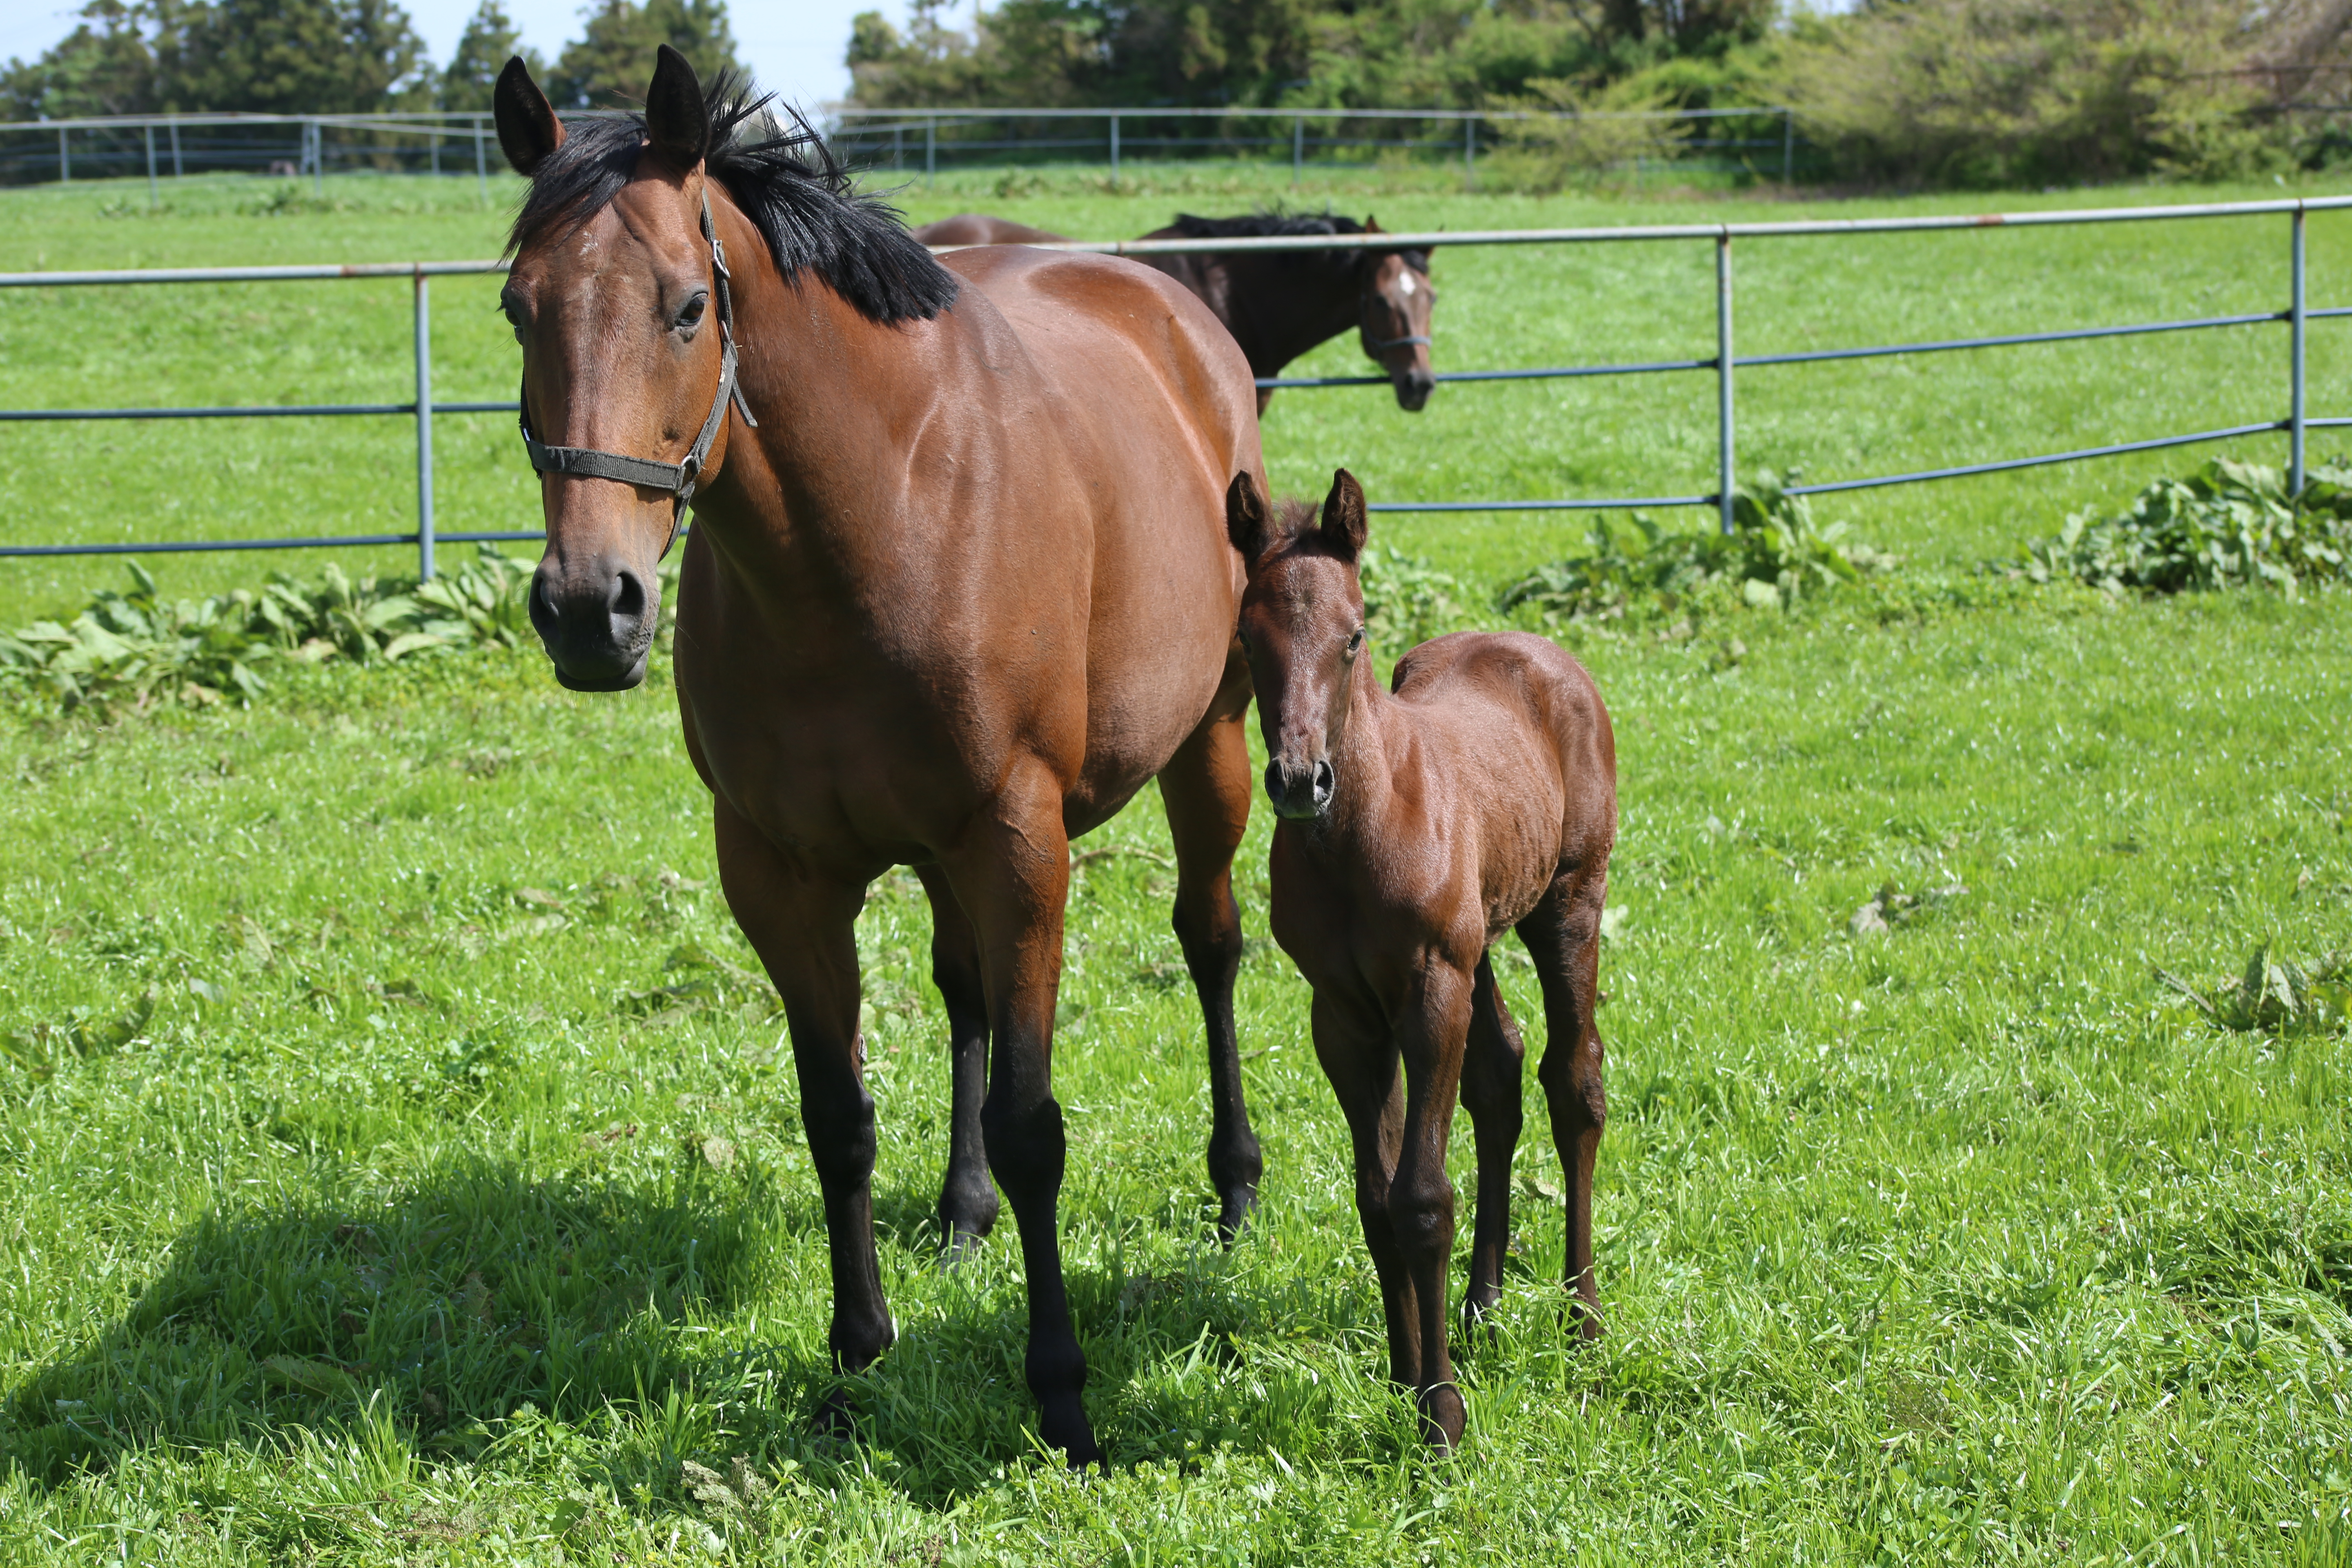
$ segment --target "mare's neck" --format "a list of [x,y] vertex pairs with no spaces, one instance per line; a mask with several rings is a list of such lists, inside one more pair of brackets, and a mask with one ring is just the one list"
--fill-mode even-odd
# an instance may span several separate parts
[[1300,259],[1244,253],[1220,258],[1229,271],[1230,297],[1237,313],[1249,312],[1236,335],[1255,374],[1269,376],[1314,347],[1359,325],[1359,292],[1351,268],[1338,272],[1312,262],[1285,267],[1276,262]]

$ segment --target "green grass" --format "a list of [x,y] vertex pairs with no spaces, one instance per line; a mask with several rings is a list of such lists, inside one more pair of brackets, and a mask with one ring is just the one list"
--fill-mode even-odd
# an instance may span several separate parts
[[[1464,1357],[1473,1432],[1459,1460],[1429,1462],[1385,1367],[1339,1122],[1307,1043],[1305,988],[1265,940],[1265,813],[1244,850],[1243,1044],[1269,1169],[1261,1223],[1230,1255],[1210,1240],[1200,1027],[1167,919],[1166,832],[1148,799],[1098,834],[1074,898],[1056,1063],[1074,1151],[1063,1212],[1072,1292],[1111,1475],[1078,1483],[1036,1453],[1019,1371],[1024,1299],[1009,1231],[958,1275],[933,1269],[930,1215],[945,1147],[945,1037],[912,879],[879,882],[860,927],[882,1140],[876,1199],[900,1342],[856,1388],[864,1441],[818,1440],[806,1417],[825,1388],[826,1254],[783,1035],[714,888],[705,796],[681,755],[665,672],[624,698],[562,694],[535,656],[476,652],[373,672],[286,670],[257,707],[93,722],[0,713],[0,1562],[1796,1562],[2343,1563],[2351,1557],[2352,1041],[2217,1031],[2154,972],[2211,984],[2264,940],[2302,959],[2352,943],[2352,594],[2239,595],[2140,604],[2011,584],[1948,595],[1878,591],[1708,618],[1696,635],[1570,627],[1618,721],[1624,809],[1603,975],[1612,1108],[1596,1198],[1607,1340],[1581,1348],[1561,1331],[1557,1156],[1531,1114],[1501,1338]],[[2169,281],[2097,271],[2091,237],[2070,237],[2005,302],[1993,275],[1927,294],[1874,273],[1751,290],[1758,343],[1884,336],[1857,295],[1941,332],[1969,286],[2026,322],[2242,307],[2277,281],[2216,225],[2143,236]],[[1388,488],[1502,482],[1524,429],[1592,456],[1596,485],[1679,449],[1614,401],[1477,416],[1452,388],[1415,424],[1370,395],[1278,398],[1267,431],[1278,480],[1302,489],[1342,459]],[[27,323],[66,300],[5,295],[7,402],[31,401],[24,357],[56,353],[133,396],[122,344],[152,342],[191,397],[237,389],[303,352],[324,378],[383,375],[348,283],[290,328],[256,300],[132,320],[121,295],[79,295],[94,346]],[[175,235],[146,261],[325,254],[362,233],[373,256],[488,250],[492,220],[353,182],[352,213],[69,219],[79,192],[7,230],[77,266]],[[1788,417],[1823,444],[1917,415],[1924,426],[1854,459],[2059,439],[2072,381],[1958,357]],[[1923,556],[1908,583],[2050,530],[2065,504],[2116,504],[2153,463],[1879,497],[1853,514],[1864,537]],[[137,455],[41,472],[11,430],[5,483],[128,531],[134,499],[185,493],[175,528],[258,528],[164,460],[231,470],[172,433],[93,426]],[[1439,258],[1444,347],[1481,362],[1635,352],[1700,331],[1704,314],[1535,342],[1506,268],[1561,265],[1494,251]],[[1481,591],[1573,539],[1574,524],[1377,520],[1376,535],[1435,557]],[[2269,371],[2216,358],[2210,377],[2123,379],[2130,418],[2200,419],[2203,397],[2263,395]],[[1554,221],[1613,208],[1405,195],[1382,221]],[[1880,938],[1849,935],[1850,916],[1885,883],[1969,889]],[[1086,232],[1140,231],[1137,198],[1041,195],[1022,214]],[[52,609],[110,566],[22,567],[0,604]],[[1587,257],[1680,309],[1682,260],[1628,248]],[[511,376],[491,330],[450,309],[444,363]],[[383,467],[317,479],[349,506],[404,504]],[[741,1458],[772,1492],[752,1507],[681,1469]],[[257,563],[167,561],[168,592],[249,576]],[[1504,984],[1540,1048],[1530,972],[1504,963]],[[520,492],[487,430],[478,493]],[[369,331],[403,348],[405,299],[388,291]],[[1426,459],[1447,418],[1486,444]],[[1938,395],[1989,430],[1925,419]]]

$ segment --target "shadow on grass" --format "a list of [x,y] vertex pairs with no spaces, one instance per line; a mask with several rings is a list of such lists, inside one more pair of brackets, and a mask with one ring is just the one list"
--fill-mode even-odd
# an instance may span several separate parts
[[[864,1374],[843,1379],[825,1364],[822,1320],[794,1325],[789,1343],[722,1352],[723,1338],[695,1331],[803,1289],[768,1278],[823,1226],[819,1206],[751,1172],[717,1173],[696,1162],[661,1177],[543,1179],[489,1163],[435,1173],[385,1194],[282,1205],[227,1205],[175,1238],[164,1268],[121,1318],[0,1394],[0,1468],[50,1485],[158,1449],[272,1446],[370,1420],[415,1450],[460,1461],[487,1450],[522,1405],[572,1427],[635,1426],[656,1492],[675,1485],[678,1457],[745,1455],[762,1466],[790,1457],[814,1477],[838,1469],[878,1471],[913,1501],[945,1506],[1035,1454],[1035,1408],[1022,1374],[1027,1308],[1009,1215],[988,1247],[992,1258],[899,1304],[909,1316],[898,1345]],[[1307,1334],[1346,1337],[1342,1321],[1378,1309],[1256,1265],[1248,1244],[1233,1255],[1207,1247],[1156,1271],[1074,1266],[1067,1285],[1092,1366],[1088,1404],[1116,1464],[1181,1457],[1216,1445],[1286,1438],[1330,1396],[1311,1373],[1271,1368],[1266,1353]],[[882,1243],[933,1254],[937,1230],[913,1191],[899,1198]],[[812,1419],[821,1399],[837,1388],[856,1412],[855,1442],[820,1435]]]
[[465,1447],[469,1433],[530,1402],[556,1418],[576,1420],[611,1402],[656,1400],[693,1370],[676,1331],[680,1322],[720,1315],[751,1293],[784,1215],[761,1183],[689,1169],[650,1184],[528,1178],[507,1167],[476,1165],[435,1175],[378,1198],[290,1206],[229,1205],[205,1218],[173,1241],[167,1265],[122,1319],[0,1395],[0,1467],[51,1482],[152,1445],[226,1445],[346,1423],[364,1405],[398,1416],[420,1448]]

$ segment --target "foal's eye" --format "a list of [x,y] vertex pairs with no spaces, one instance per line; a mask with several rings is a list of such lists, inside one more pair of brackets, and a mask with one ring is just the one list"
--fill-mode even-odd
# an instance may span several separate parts
[[677,326],[682,330],[693,330],[704,317],[708,305],[708,295],[697,294],[687,302],[677,317]]
[[1366,637],[1366,629],[1360,625],[1350,635],[1345,648],[1345,657],[1352,660],[1360,652]]

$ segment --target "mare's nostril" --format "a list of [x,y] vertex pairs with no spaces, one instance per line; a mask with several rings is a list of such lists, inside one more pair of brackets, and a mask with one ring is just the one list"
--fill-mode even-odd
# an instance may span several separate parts
[[543,639],[551,642],[559,629],[560,616],[551,596],[547,574],[542,572],[535,574],[527,606],[530,618],[535,629]]
[[633,572],[622,571],[616,576],[610,602],[610,613],[617,619],[624,619],[633,622],[642,617],[646,605],[646,595],[642,582]]

